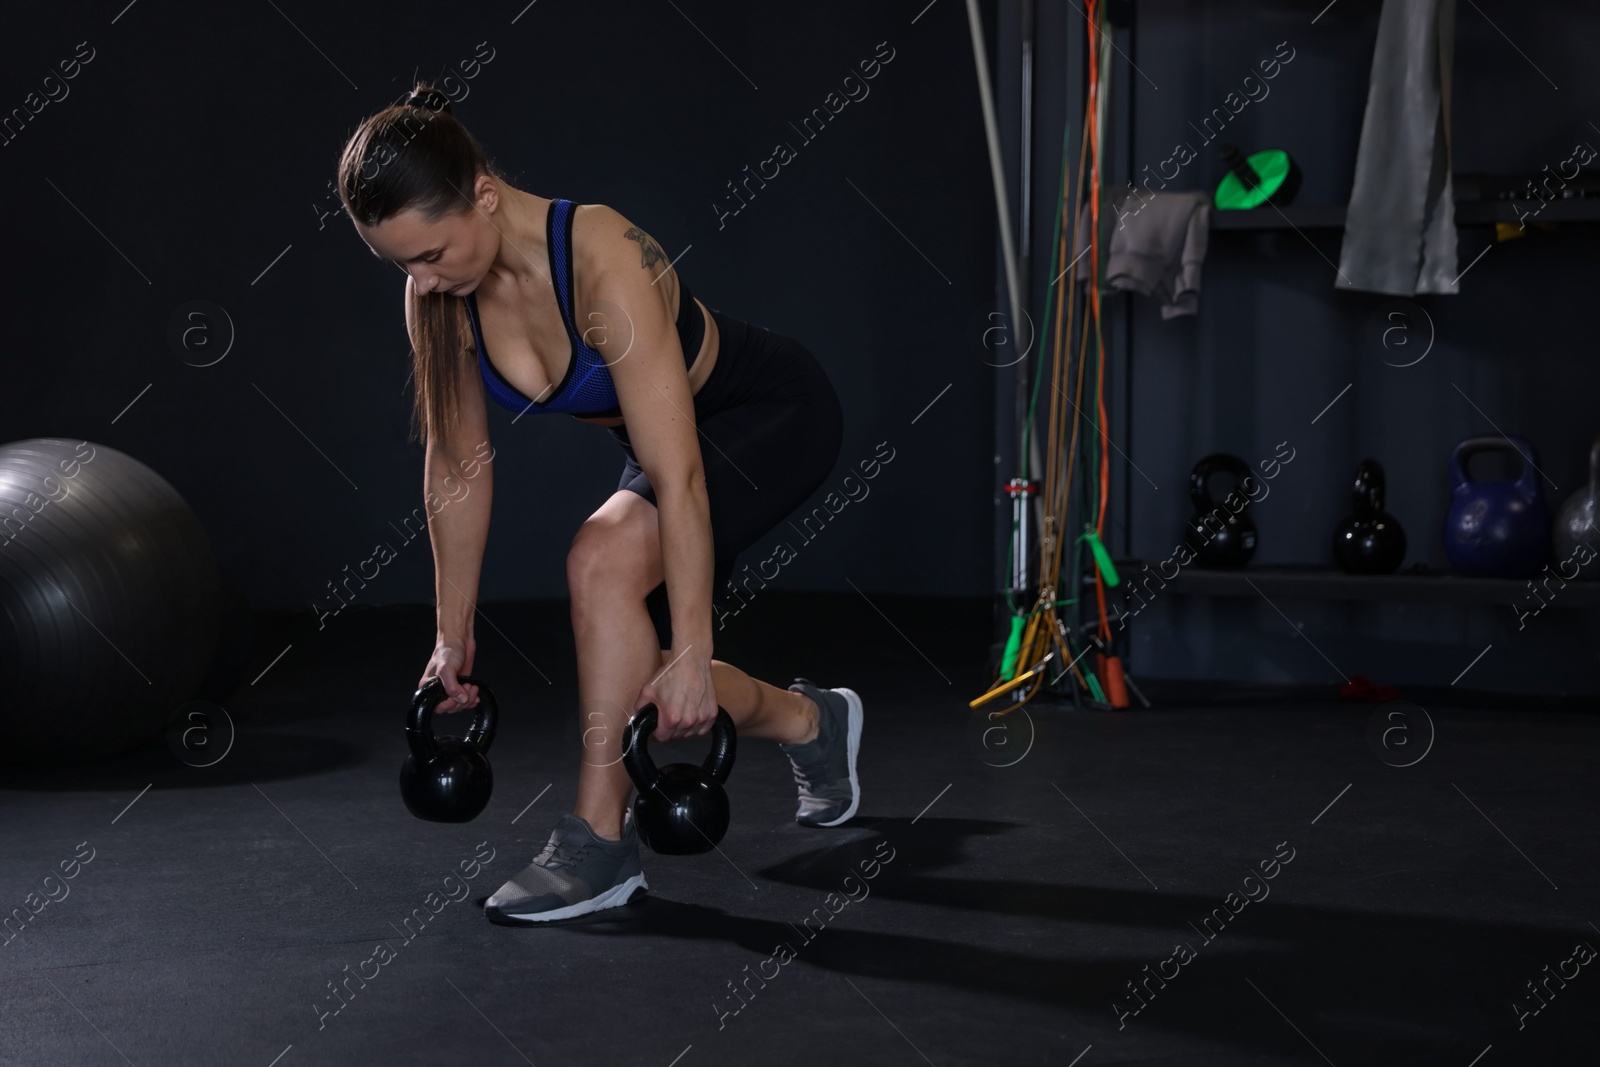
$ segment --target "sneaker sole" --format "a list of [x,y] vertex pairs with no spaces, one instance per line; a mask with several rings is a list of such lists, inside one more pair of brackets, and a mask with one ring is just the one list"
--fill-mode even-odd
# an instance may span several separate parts
[[501,908],[485,909],[486,914],[492,919],[512,920],[522,923],[538,923],[570,918],[600,910],[625,904],[636,889],[649,889],[643,871],[596,896],[565,907],[540,912],[522,913]]
[[829,690],[846,697],[848,709],[848,761],[849,777],[852,793],[850,805],[841,815],[829,821],[806,824],[818,827],[831,827],[839,825],[852,818],[859,808],[860,790],[857,774],[857,758],[864,721],[864,710],[862,701],[856,692],[846,687]]

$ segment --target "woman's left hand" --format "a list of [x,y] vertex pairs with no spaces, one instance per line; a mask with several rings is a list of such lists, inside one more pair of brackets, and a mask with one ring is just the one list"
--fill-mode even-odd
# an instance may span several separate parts
[[705,736],[709,733],[717,715],[717,702],[711,674],[711,656],[691,652],[678,657],[653,680],[641,689],[635,711],[649,704],[656,704],[659,722],[651,740],[664,741],[680,738]]

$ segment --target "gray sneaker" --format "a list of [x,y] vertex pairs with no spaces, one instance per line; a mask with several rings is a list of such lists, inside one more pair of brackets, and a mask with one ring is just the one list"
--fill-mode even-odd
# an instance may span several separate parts
[[806,678],[798,678],[789,689],[809,697],[819,707],[818,734],[813,741],[794,745],[780,744],[780,748],[790,759],[799,788],[799,804],[795,820],[804,826],[827,827],[840,825],[852,817],[858,809],[860,797],[856,766],[863,723],[863,704],[858,694],[847,688],[821,690]]
[[564,919],[627,903],[635,890],[648,888],[639,859],[638,839],[630,816],[625,818],[624,838],[616,842],[599,838],[585,820],[569,813],[561,817],[543,849],[527,868],[505,883],[485,902],[485,915],[493,921],[531,923]]

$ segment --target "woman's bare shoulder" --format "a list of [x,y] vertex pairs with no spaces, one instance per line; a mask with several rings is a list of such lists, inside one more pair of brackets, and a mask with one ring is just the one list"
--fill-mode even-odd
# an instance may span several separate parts
[[583,258],[586,266],[600,270],[624,267],[647,270],[653,280],[669,267],[671,261],[658,242],[644,228],[609,206],[602,204],[586,204],[578,207],[573,218],[573,242],[574,254]]

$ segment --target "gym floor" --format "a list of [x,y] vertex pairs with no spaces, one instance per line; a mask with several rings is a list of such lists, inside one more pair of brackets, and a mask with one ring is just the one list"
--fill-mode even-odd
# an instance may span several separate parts
[[[612,1065],[790,1064],[1483,1064],[1592,1062],[1597,975],[1585,973],[1600,931],[1581,903],[1596,874],[1600,739],[1592,709],[1424,693],[1386,706],[1344,703],[1330,692],[1147,686],[1155,707],[1112,714],[1037,704],[985,739],[964,704],[982,689],[990,613],[985,602],[874,598],[776,594],[719,642],[718,655],[780,685],[798,674],[861,691],[866,705],[860,816],[833,831],[793,823],[795,785],[775,745],[745,744],[729,784],[735,820],[718,853],[644,858],[650,893],[602,919],[545,929],[490,925],[481,901],[529,860],[574,796],[578,733],[573,696],[543,679],[570,674],[571,640],[563,603],[501,606],[481,637],[480,662],[502,701],[494,799],[472,824],[425,824],[405,812],[396,785],[408,688],[432,623],[427,608],[370,609],[290,652],[228,705],[237,736],[212,767],[184,766],[162,742],[105,764],[5,776],[6,910],[38,908],[47,874],[73,871],[0,951],[0,1064],[429,1063]],[[282,647],[305,618],[261,616],[257,647]],[[907,616],[940,640],[913,647],[887,623]],[[665,745],[658,759],[695,758],[693,745]],[[1395,723],[1413,747],[1382,742]]]

